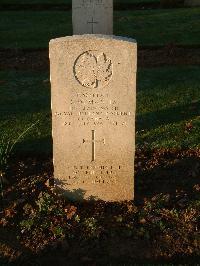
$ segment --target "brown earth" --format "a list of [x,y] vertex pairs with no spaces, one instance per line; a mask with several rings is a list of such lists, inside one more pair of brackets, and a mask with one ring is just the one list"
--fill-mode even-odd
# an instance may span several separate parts
[[[0,265],[30,265],[39,266],[54,265],[58,266],[71,265],[133,265],[155,263],[179,262],[185,265],[198,265],[200,253],[200,240],[199,236],[200,224],[200,212],[198,202],[200,198],[200,150],[166,150],[147,151],[137,150],[135,163],[136,199],[135,203],[114,204],[99,202],[93,202],[73,203],[54,196],[47,182],[53,176],[52,160],[48,158],[31,158],[12,161],[7,177],[9,182],[4,191],[4,203],[1,207],[0,220]],[[41,193],[47,193],[53,196],[54,202],[47,206],[50,210],[43,214],[39,212],[36,204],[38,200],[42,203]],[[20,222],[29,217],[40,217],[37,223],[29,230],[20,228]],[[66,234],[65,238],[59,239],[52,235],[52,230],[58,225],[63,226]],[[100,227],[89,224],[95,219],[100,223]],[[81,218],[79,223],[73,219],[77,214]],[[52,226],[44,227],[50,220]],[[84,219],[91,222],[86,226]],[[59,209],[63,214],[56,214]],[[162,229],[163,223],[166,228]],[[72,233],[75,237],[70,237]]]
[[[157,67],[171,65],[200,65],[200,48],[192,48],[178,47],[171,45],[167,45],[169,46],[164,47],[148,49],[148,48],[145,49],[139,48],[138,53],[138,67]],[[0,70],[28,70],[26,69],[37,71],[41,71],[41,70],[45,71],[49,70],[48,50],[17,50],[8,49],[4,50],[0,50]]]
[[[67,10],[71,10],[72,6],[71,5],[63,4],[58,4],[54,3],[50,4],[1,4],[0,2],[0,11],[17,11],[21,10],[42,11],[48,11],[46,10],[56,11],[60,10],[62,11]],[[142,3],[125,3],[127,2],[121,3],[115,3],[114,8],[114,10],[140,10],[149,9],[170,8],[184,8],[183,1],[181,0],[180,3],[175,3],[175,1],[172,2],[174,3],[162,3],[156,2],[146,3],[140,2]]]

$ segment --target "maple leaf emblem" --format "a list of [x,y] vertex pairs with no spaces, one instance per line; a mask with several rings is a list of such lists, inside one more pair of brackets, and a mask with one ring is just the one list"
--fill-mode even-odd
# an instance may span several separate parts
[[90,88],[96,88],[105,86],[108,83],[112,76],[112,64],[111,60],[106,57],[105,53],[101,53],[99,54],[96,52],[88,51],[83,54],[79,57],[75,63],[75,65],[74,70],[76,79],[77,79],[82,86]]

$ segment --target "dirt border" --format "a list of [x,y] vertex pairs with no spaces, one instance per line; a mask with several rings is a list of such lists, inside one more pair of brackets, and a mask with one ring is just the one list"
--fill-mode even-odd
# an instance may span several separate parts
[[[196,48],[192,47],[191,48],[185,47],[180,47],[170,44],[164,47],[139,48],[138,51],[138,67],[156,67],[169,66],[192,65],[200,65],[200,47]],[[49,60],[48,49],[0,49],[0,59],[1,57],[0,66],[0,71],[11,70],[25,70],[42,71],[40,70],[49,71]]]
[[[0,11],[18,11],[23,10],[42,11],[49,10],[54,11],[58,11],[69,10],[73,9],[71,4],[0,4]],[[172,8],[184,8],[186,7],[182,4],[178,4],[171,6],[163,6],[158,2],[154,2],[148,3],[144,2],[140,3],[116,3],[114,6],[114,10],[136,10],[153,9]]]

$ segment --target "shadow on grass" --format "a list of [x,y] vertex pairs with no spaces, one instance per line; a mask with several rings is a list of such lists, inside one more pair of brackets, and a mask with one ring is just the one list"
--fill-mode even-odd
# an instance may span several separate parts
[[24,140],[18,144],[17,145],[15,151],[15,158],[22,159],[35,157],[40,158],[48,158],[53,156],[53,150],[52,137],[50,136],[45,136],[47,137],[37,138],[39,139],[33,138],[32,138],[30,142],[30,139]]
[[180,122],[184,120],[188,120],[198,116],[200,115],[200,101],[196,102],[185,105],[181,105],[169,108],[162,110],[158,110],[158,111],[145,114],[138,115],[137,118],[137,129],[140,130],[150,130],[160,126],[163,125]]

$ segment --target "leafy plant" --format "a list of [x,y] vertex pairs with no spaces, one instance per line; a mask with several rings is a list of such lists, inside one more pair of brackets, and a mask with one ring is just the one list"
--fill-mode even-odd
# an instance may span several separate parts
[[65,235],[64,230],[61,226],[57,225],[59,226],[56,226],[52,228],[52,232],[54,235],[54,237],[59,238],[63,238]]
[[33,225],[34,223],[34,219],[30,219],[26,220],[22,220],[20,223],[20,225],[23,231],[22,232],[25,230],[28,230],[29,231]]
[[98,220],[93,217],[88,217],[90,218],[85,218],[83,222],[83,228],[85,229],[83,229],[85,233],[87,238],[89,237],[93,238],[94,236],[94,238],[99,237],[100,233],[102,228],[101,227],[98,223]]
[[36,202],[36,203],[39,208],[39,212],[42,213],[47,214],[51,211],[54,206],[53,205],[54,200],[53,199],[49,194],[45,192],[41,192],[37,201]]

